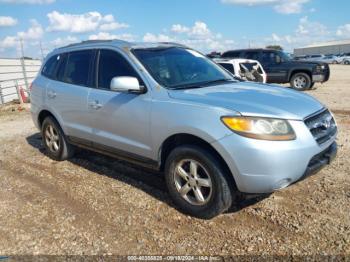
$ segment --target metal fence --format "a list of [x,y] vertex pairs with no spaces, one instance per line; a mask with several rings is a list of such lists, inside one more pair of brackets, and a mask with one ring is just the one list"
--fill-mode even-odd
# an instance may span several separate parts
[[30,85],[36,76],[41,66],[41,60],[19,59],[0,59],[0,104],[7,103],[20,98],[20,91],[21,89],[28,94]]

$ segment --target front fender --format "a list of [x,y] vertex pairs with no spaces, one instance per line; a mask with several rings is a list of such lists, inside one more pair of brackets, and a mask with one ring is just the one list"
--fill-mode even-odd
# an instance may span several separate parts
[[294,67],[296,68],[292,68],[290,71],[289,69],[288,77],[288,81],[290,81],[293,74],[294,74],[298,72],[302,72],[307,73],[311,78],[312,76],[312,68],[305,67],[301,68],[299,67]]
[[152,159],[158,159],[159,151],[161,149],[162,145],[166,139],[174,135],[181,134],[188,134],[200,138],[209,144],[233,133],[221,122],[221,117],[224,115],[230,115],[235,114],[231,111],[209,106],[205,106],[183,103],[161,103],[155,102],[152,110],[151,119],[151,128],[152,148]]

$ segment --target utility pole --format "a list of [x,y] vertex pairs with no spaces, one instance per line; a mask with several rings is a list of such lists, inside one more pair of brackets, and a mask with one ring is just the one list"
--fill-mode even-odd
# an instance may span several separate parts
[[40,40],[39,45],[40,43],[40,49],[42,58],[42,62],[44,59],[43,48],[42,47],[42,43]]
[[19,39],[20,43],[21,55],[21,60],[20,58],[21,62],[22,70],[23,75],[26,88],[26,90],[29,90],[29,86],[27,77],[26,72],[24,56],[23,41],[23,39],[21,38]]

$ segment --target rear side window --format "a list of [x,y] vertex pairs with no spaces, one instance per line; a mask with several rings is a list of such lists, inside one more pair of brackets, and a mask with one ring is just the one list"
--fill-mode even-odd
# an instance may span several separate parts
[[58,64],[61,57],[59,56],[61,55],[55,55],[49,59],[44,66],[42,70],[42,75],[43,75],[49,78],[54,79],[55,79],[55,74],[57,67]]
[[236,51],[229,51],[225,53],[222,55],[222,57],[227,58],[237,58],[241,57],[240,54],[242,52]]
[[230,73],[235,74],[234,66],[232,64],[226,63],[219,63],[220,65],[230,72]]
[[116,52],[111,50],[100,50],[100,53],[98,67],[98,88],[110,89],[110,84],[113,77],[127,76],[134,77],[139,79],[140,84],[142,84],[142,80],[141,80],[136,72],[129,63],[123,56]]
[[92,60],[93,55],[93,51],[89,50],[85,50],[83,51],[71,52],[68,56],[68,60],[65,67],[65,73],[63,79],[64,82],[76,85],[85,86],[89,86],[90,67]]
[[56,79],[59,81],[63,81],[65,69],[67,61],[67,59],[68,55],[66,54],[62,54],[60,58],[60,63],[59,61],[58,68],[56,74]]
[[258,60],[259,58],[259,52],[253,51],[249,52],[246,52],[244,57],[247,59]]

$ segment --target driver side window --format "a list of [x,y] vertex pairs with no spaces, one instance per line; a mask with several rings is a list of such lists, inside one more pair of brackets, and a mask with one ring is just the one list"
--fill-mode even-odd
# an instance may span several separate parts
[[123,76],[136,77],[139,81],[142,86],[142,81],[136,72],[125,58],[121,55],[114,51],[110,50],[100,50],[99,54],[98,67],[98,88],[110,89],[110,84],[113,77],[119,77]]

